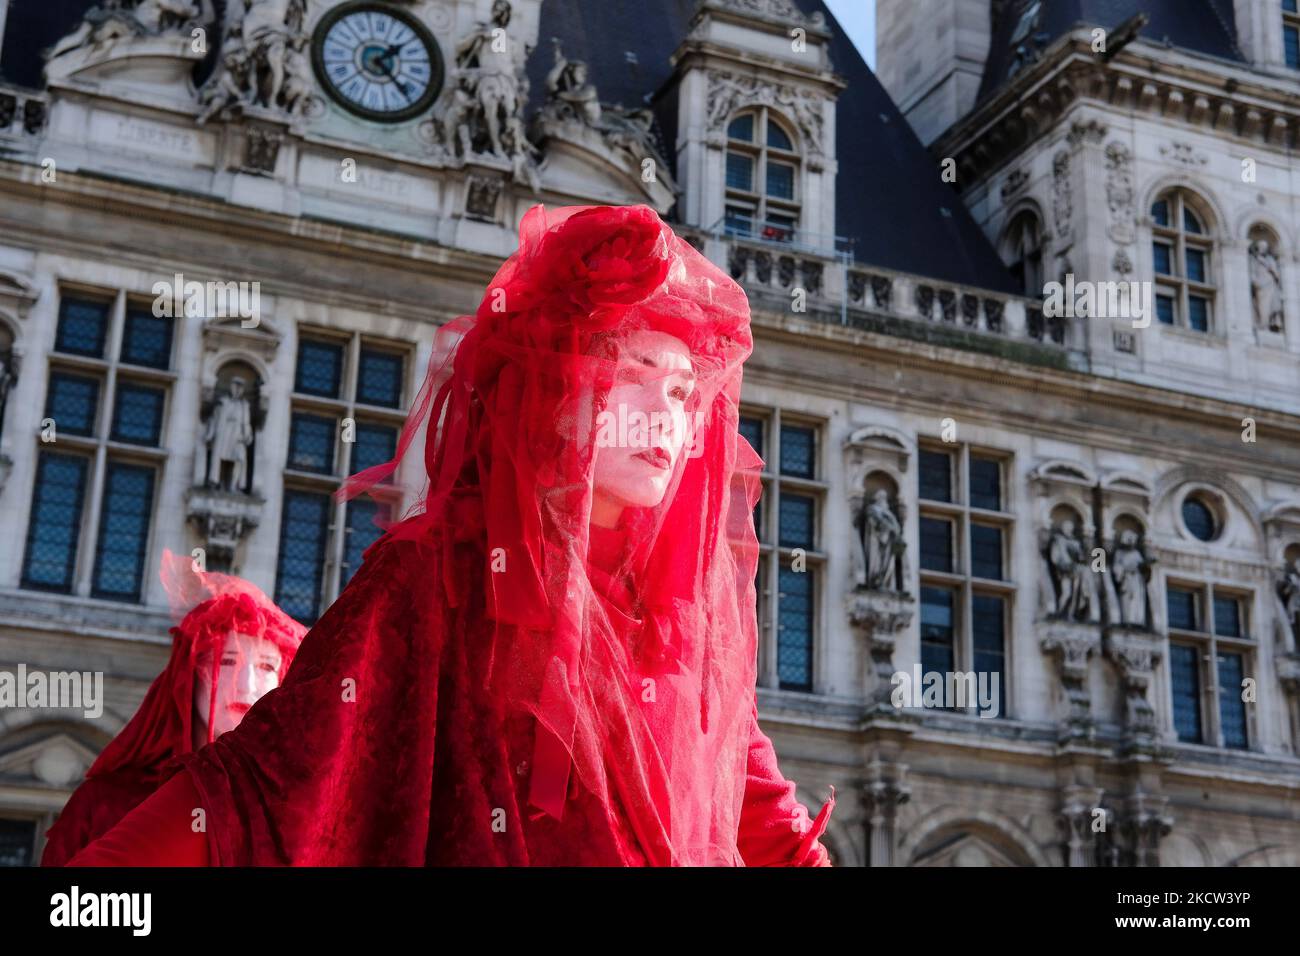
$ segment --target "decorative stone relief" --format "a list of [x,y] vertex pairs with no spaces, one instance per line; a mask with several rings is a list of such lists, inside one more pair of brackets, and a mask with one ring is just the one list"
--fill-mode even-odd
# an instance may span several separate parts
[[314,84],[307,51],[308,37],[304,29],[307,0],[247,0],[247,5],[236,0],[227,4],[222,30],[220,63],[200,92],[201,111],[196,121],[201,125],[214,118],[228,120],[252,106],[293,117],[306,111]]
[[765,77],[742,75],[724,71],[710,70],[708,74],[708,89],[707,98],[709,105],[706,127],[713,135],[715,143],[720,146],[725,143],[725,123],[734,112],[746,105],[764,105],[777,109],[789,117],[797,126],[811,153],[820,154],[825,152],[823,113],[824,97],[793,85],[773,83]]
[[1131,150],[1121,142],[1113,141],[1105,148],[1106,191],[1109,214],[1108,236],[1119,245],[1132,244],[1136,238],[1135,192]]

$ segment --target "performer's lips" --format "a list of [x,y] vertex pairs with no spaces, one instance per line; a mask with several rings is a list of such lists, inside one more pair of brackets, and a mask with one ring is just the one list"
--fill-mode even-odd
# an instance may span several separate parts
[[251,709],[251,704],[240,702],[234,702],[229,705],[228,710],[232,713],[236,714],[241,717]]
[[653,466],[662,470],[670,470],[672,458],[665,449],[657,447],[641,452],[637,453],[634,457],[644,460]]

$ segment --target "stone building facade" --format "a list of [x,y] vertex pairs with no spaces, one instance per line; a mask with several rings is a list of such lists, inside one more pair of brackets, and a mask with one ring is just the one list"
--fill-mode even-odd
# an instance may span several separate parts
[[[440,323],[474,308],[531,204],[648,203],[747,287],[757,347],[746,369],[742,431],[767,462],[760,512],[760,716],[803,800],[816,810],[833,784],[840,800],[826,842],[840,865],[1138,865],[1300,863],[1300,658],[1294,633],[1300,602],[1300,419],[1293,394],[1300,340],[1293,176],[1296,74],[1285,68],[1287,12],[1239,2],[1215,35],[1152,39],[1161,14],[1107,58],[1095,53],[1087,2],[1060,23],[1030,3],[956,1],[951,24],[922,3],[880,2],[882,87],[817,0],[675,0],[654,6],[550,0],[126,1],[61,19],[35,0],[0,0],[0,531],[0,669],[103,672],[103,715],[52,707],[0,707],[0,858],[20,865],[38,856],[44,832],[97,752],[128,719],[167,655],[168,607],[154,572],[165,548],[247,576],[308,623],[345,587],[382,509],[400,511],[419,477],[403,473],[382,503],[338,505],[329,496],[347,474],[388,457]],[[1069,275],[1079,282],[1151,281],[1152,323],[1044,310],[1044,282]],[[982,675],[992,696],[945,707],[897,707],[896,673]]]

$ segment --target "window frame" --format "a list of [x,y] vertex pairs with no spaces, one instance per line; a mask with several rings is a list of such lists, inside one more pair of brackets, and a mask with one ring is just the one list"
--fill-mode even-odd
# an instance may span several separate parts
[[[762,421],[763,447],[758,450],[763,460],[763,469],[760,474],[762,493],[757,507],[758,523],[755,530],[759,543],[759,565],[757,589],[758,639],[758,682],[760,686],[794,692],[816,694],[820,685],[819,668],[823,615],[821,604],[825,589],[825,571],[829,557],[824,549],[826,504],[829,499],[829,483],[825,479],[825,421],[773,407],[746,404],[740,408],[739,418]],[[805,549],[807,571],[813,573],[810,603],[808,686],[781,683],[779,666],[780,612],[780,570],[791,567],[795,548],[780,545],[780,500],[783,491],[814,498],[813,533],[814,547]],[[812,478],[781,473],[780,442],[783,425],[812,429],[814,442]]]
[[[803,206],[803,160],[799,139],[791,122],[779,111],[762,104],[743,108],[727,120],[724,130],[725,146],[723,153],[724,225],[729,235],[737,235],[742,238],[765,239],[782,243],[793,243],[800,231]],[[732,154],[750,158],[753,171],[752,189],[744,190],[730,185],[727,180],[727,165]],[[788,198],[768,194],[768,171],[769,163],[792,166],[792,196]],[[746,116],[754,117],[754,140],[748,141],[731,138],[732,124]],[[793,147],[789,151],[768,144],[768,122],[774,123],[785,135]],[[732,231],[729,223],[732,209],[741,210],[749,223],[748,232]],[[782,239],[774,228],[773,215],[790,217],[789,236]]]
[[[55,589],[33,584],[28,576],[34,509],[29,517],[19,580],[22,589],[44,591],[115,603],[145,604],[154,585],[148,569],[153,566],[157,549],[159,492],[166,478],[171,410],[177,374],[173,367],[180,337],[178,324],[172,325],[167,368],[139,365],[121,358],[128,311],[152,309],[151,297],[124,289],[110,290],[76,283],[59,282],[57,313],[61,318],[65,300],[95,301],[104,307],[103,348],[98,356],[58,350],[58,326],[47,357],[44,408],[49,409],[51,383],[57,375],[67,374],[96,379],[100,388],[91,434],[81,435],[61,431],[55,419],[55,442],[46,444],[38,432],[33,484],[40,473],[40,459],[44,452],[82,455],[88,462],[78,525],[70,587]],[[120,465],[151,469],[153,482],[137,597],[128,598],[102,593],[96,586],[106,485],[110,468]],[[157,443],[152,445],[118,440],[112,436],[117,413],[119,385],[152,387],[163,391]],[[35,486],[30,501],[35,502]]]
[[[952,572],[927,569],[921,563],[919,546],[916,560],[919,588],[937,588],[953,592],[953,671],[975,671],[975,627],[974,606],[976,597],[994,597],[1003,600],[1002,673],[999,686],[1003,704],[998,717],[1011,717],[1013,696],[1012,673],[1014,619],[1018,587],[1011,572],[1015,521],[1014,485],[1008,480],[1015,460],[1010,452],[970,443],[948,443],[924,437],[918,442],[916,489],[917,540],[920,541],[920,523],[924,518],[949,520],[954,528],[954,563]],[[1001,579],[977,577],[974,573],[972,526],[976,525],[998,527],[1002,534]],[[999,467],[1000,510],[988,509],[971,505],[971,459],[996,461]],[[921,452],[945,454],[949,458],[950,501],[922,497]],[[977,714],[977,707],[969,706],[964,713]]]
[[[1254,672],[1255,655],[1259,652],[1259,644],[1255,637],[1254,593],[1247,587],[1173,576],[1166,578],[1164,608],[1167,644],[1193,647],[1196,652],[1199,693],[1197,702],[1202,738],[1196,742],[1180,739],[1174,719],[1174,697],[1172,673],[1167,676],[1170,729],[1179,745],[1201,746],[1249,752],[1258,749],[1258,732],[1253,711],[1244,707],[1245,747],[1231,747],[1224,743],[1219,665],[1221,652],[1241,655],[1243,677],[1250,677]],[[1169,612],[1169,593],[1174,590],[1194,593],[1197,616],[1194,629],[1178,628],[1171,623]],[[1216,600],[1225,597],[1236,602],[1239,635],[1218,634],[1215,607]]]
[[[283,465],[284,501],[293,492],[333,494],[354,471],[355,433],[366,425],[393,428],[396,443],[407,418],[414,351],[408,343],[384,339],[359,331],[343,331],[300,323],[297,327],[298,342],[295,350],[288,427],[290,441],[286,442]],[[331,502],[324,531],[325,541],[317,600],[317,616],[334,601],[346,585],[344,571],[356,572],[348,563],[348,547],[353,530],[347,521],[352,502]],[[292,467],[294,421],[299,414],[329,418],[335,422],[332,464],[328,472],[316,472]],[[303,341],[323,342],[342,347],[342,358],[336,398],[298,391],[299,378],[298,363]],[[360,384],[361,356],[363,351],[391,354],[402,357],[400,388],[396,405],[389,407],[357,401]],[[401,490],[387,481],[368,492],[389,515],[395,514],[401,503]],[[280,602],[282,569],[281,547],[285,533],[286,509],[282,502],[275,571],[275,596]],[[354,421],[353,441],[343,441],[343,420]]]
[[[1157,324],[1205,336],[1216,336],[1220,333],[1217,312],[1217,287],[1213,282],[1217,260],[1217,245],[1211,229],[1211,219],[1205,209],[1205,203],[1184,187],[1174,187],[1163,191],[1153,199],[1148,209],[1152,235],[1151,239],[1152,273],[1155,296],[1171,296],[1174,301],[1173,323],[1164,323],[1156,313]],[[1190,302],[1193,297],[1205,299],[1207,312],[1205,330],[1197,329],[1191,326]],[[1189,250],[1205,255],[1204,281],[1192,279],[1187,275],[1187,259]],[[1170,247],[1173,272],[1169,274],[1155,272],[1155,249],[1157,245]],[[1153,210],[1161,201],[1169,205],[1168,225],[1159,225]],[[1194,234],[1185,228],[1185,212],[1191,212],[1200,223],[1202,231]]]

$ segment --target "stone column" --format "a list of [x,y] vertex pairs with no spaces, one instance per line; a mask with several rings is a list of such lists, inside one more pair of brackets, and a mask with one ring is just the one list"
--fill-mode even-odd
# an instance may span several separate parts
[[882,761],[877,757],[868,765],[866,782],[863,787],[862,796],[867,823],[868,865],[874,867],[889,867],[895,865],[896,829],[896,813],[898,806],[910,800],[910,787],[906,781],[907,765]]

